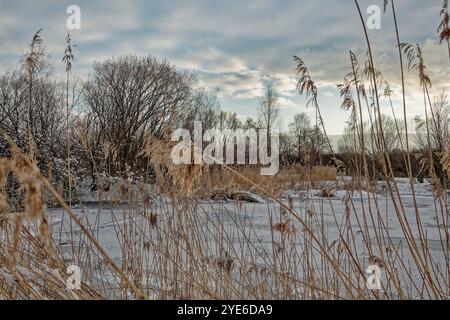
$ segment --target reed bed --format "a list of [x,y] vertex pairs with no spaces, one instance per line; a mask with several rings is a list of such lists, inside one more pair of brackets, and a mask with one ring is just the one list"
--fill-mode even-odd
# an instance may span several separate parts
[[[273,197],[263,188],[254,183],[253,190],[268,199],[265,203],[254,204],[244,201],[222,201],[200,200],[195,194],[180,196],[180,190],[154,193],[158,190],[148,184],[129,189],[119,188],[109,194],[117,194],[94,206],[82,205],[75,212],[61,200],[61,209],[45,209],[39,198],[33,198],[37,207],[42,206],[48,232],[42,233],[43,220],[28,215],[22,219],[19,213],[8,215],[2,229],[1,271],[3,298],[40,299],[44,298],[65,299],[279,299],[448,299],[448,263],[445,214],[436,213],[436,220],[441,223],[442,255],[436,255],[412,230],[412,224],[420,230],[423,226],[414,224],[414,210],[405,213],[404,240],[399,242],[391,234],[391,219],[385,215],[379,193],[360,194],[349,179],[335,185],[346,193],[343,213],[331,200],[329,194],[317,196],[311,184],[303,188],[298,199]],[[369,264],[377,264],[383,271],[382,290],[369,290],[366,285],[366,269]],[[77,290],[67,290],[67,268],[70,264],[81,268],[83,287]],[[42,183],[42,190],[48,188],[44,178],[37,172],[24,171]],[[26,155],[21,155],[25,165],[30,162]],[[247,184],[246,177],[235,174]],[[366,196],[367,202],[355,203]],[[62,210],[68,214],[61,220]]]
[[[419,45],[400,43],[394,1],[385,1],[387,7],[391,4],[398,43],[404,114],[399,118],[394,117],[402,147],[403,164],[408,173],[406,188],[395,176],[383,126],[380,99],[390,98],[380,92],[390,92],[381,72],[376,69],[370,41],[358,1],[354,1],[361,19],[368,52],[367,61],[361,63],[352,51],[349,55],[349,71],[340,87],[344,102],[342,107],[351,112],[351,128],[354,140],[353,162],[356,168],[350,176],[339,175],[336,168],[311,162],[304,165],[282,168],[277,177],[260,177],[258,167],[173,165],[170,159],[172,143],[165,140],[149,138],[138,155],[148,157],[148,166],[155,171],[155,182],[144,182],[128,177],[107,188],[97,170],[93,168],[99,181],[95,201],[88,202],[71,182],[71,142],[67,142],[68,197],[64,197],[38,168],[33,143],[33,128],[29,128],[30,142],[28,152],[22,151],[9,139],[10,157],[0,158],[0,299],[337,299],[450,299],[450,232],[447,183],[450,178],[450,161],[448,140],[439,150],[432,142],[431,132],[438,119],[430,96],[431,76],[426,73],[425,58]],[[406,60],[409,71],[417,73],[423,93],[427,144],[423,164],[432,194],[432,206],[424,207],[419,203],[408,140],[407,103],[405,95]],[[313,71],[301,57],[294,57],[298,79],[298,91],[307,97],[309,106],[314,108],[328,148],[327,155],[338,161],[326,132]],[[373,290],[367,286],[368,266],[377,266],[381,271],[380,288]],[[8,186],[12,178],[20,185],[21,201],[13,206],[8,195]],[[70,265],[80,269],[81,281],[79,288],[70,289]],[[371,150],[367,147],[364,112],[370,119]],[[81,133],[83,151],[93,158],[94,150]],[[369,171],[369,161],[380,163],[378,175]],[[112,161],[110,148],[108,152],[104,162]],[[30,59],[30,79],[35,70]],[[434,237],[429,239],[430,219]],[[50,208],[49,197],[58,205]]]

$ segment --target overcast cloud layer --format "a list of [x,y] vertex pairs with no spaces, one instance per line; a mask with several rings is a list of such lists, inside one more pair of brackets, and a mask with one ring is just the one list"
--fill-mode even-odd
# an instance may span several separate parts
[[[181,68],[197,71],[202,85],[212,89],[219,89],[223,109],[239,113],[239,117],[255,116],[259,98],[263,93],[264,83],[272,81],[279,92],[284,126],[288,124],[294,114],[305,110],[313,115],[313,110],[306,109],[304,99],[299,97],[295,89],[296,80],[292,55],[299,55],[307,62],[313,77],[320,86],[319,98],[326,126],[331,134],[341,133],[348,114],[339,110],[340,100],[335,86],[348,71],[348,51],[353,50],[362,61],[366,50],[360,21],[353,0],[260,0],[256,1],[180,0],[76,1],[14,1],[0,0],[0,72],[13,68],[20,59],[33,33],[40,28],[44,29],[43,36],[47,50],[53,58],[57,75],[63,71],[61,60],[66,32],[66,8],[72,4],[79,5],[82,13],[82,30],[72,32],[76,48],[77,63],[73,72],[86,77],[90,71],[92,63],[113,56],[130,54],[141,55],[149,54],[167,59]],[[439,46],[436,29],[439,24],[440,0],[398,0],[397,7],[399,24],[402,41],[417,43],[423,46],[429,73],[433,81],[433,95],[445,88],[450,89],[450,65],[445,45]],[[394,102],[400,113],[398,62],[392,18],[390,13],[382,17],[382,29],[370,31],[376,58],[376,67],[382,71],[394,90]],[[422,112],[422,98],[414,74],[408,76],[408,104],[411,117]],[[363,10],[374,4],[382,6],[382,0],[359,1]]]

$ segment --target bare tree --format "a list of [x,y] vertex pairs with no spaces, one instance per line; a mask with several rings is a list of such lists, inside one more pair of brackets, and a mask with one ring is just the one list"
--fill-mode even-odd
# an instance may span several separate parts
[[346,126],[343,133],[338,142],[337,149],[339,153],[344,154],[351,154],[355,153],[355,150],[358,150],[359,146],[359,142],[355,147],[354,131],[352,127],[350,126]]
[[293,146],[296,151],[296,158],[303,164],[318,164],[319,156],[326,148],[326,141],[318,125],[312,125],[307,113],[300,113],[294,116],[294,121],[289,126],[289,133],[293,141]]
[[[27,145],[27,120],[25,114],[27,114],[26,108],[28,101],[27,93],[28,89],[26,76],[22,73],[18,71],[13,71],[5,74],[0,77],[0,126],[1,130],[14,140],[20,148],[25,148]],[[6,153],[6,149],[2,149],[1,153]]]
[[202,123],[203,133],[207,130],[212,128],[218,124],[220,116],[220,103],[218,97],[218,90],[210,91],[203,89],[199,89],[193,93],[189,107],[179,111],[178,116],[180,119],[182,127],[192,132],[194,129],[193,127],[194,121],[199,121]]
[[[442,92],[439,96],[435,97],[432,106],[432,118],[429,122],[429,133],[431,146],[433,151],[441,154],[445,149],[450,139],[450,107],[446,93]],[[416,134],[415,136],[417,145],[421,148],[428,147],[426,127],[426,121],[421,117],[416,117]]]
[[29,91],[28,75],[18,70],[0,76],[0,129],[4,132],[21,148],[26,148],[29,144],[29,119],[33,118],[33,142],[37,158],[41,166],[49,159],[63,156],[61,146],[61,137],[65,135],[63,107],[64,109],[64,95],[63,86],[61,82],[53,80],[51,76],[47,74],[34,77],[31,96],[32,98],[31,105],[40,107],[33,107],[31,110],[31,115],[28,113],[30,104],[28,100],[30,96]]
[[116,171],[123,171],[127,165],[132,167],[136,165],[139,153],[145,143],[145,139],[151,136],[160,138],[164,136],[166,130],[176,123],[180,115],[185,114],[184,110],[192,105],[193,86],[197,81],[195,76],[189,73],[179,71],[166,61],[148,57],[127,56],[120,58],[112,58],[100,63],[96,63],[91,78],[85,85],[85,101],[88,107],[90,119],[89,124],[97,126],[94,130],[100,135],[97,142],[103,145],[107,144],[115,155],[117,164],[112,169]]
[[[392,117],[382,114],[380,120],[378,120],[385,134],[384,140],[385,148],[387,152],[392,152],[398,150],[400,150],[402,141],[400,140],[398,135],[397,128],[399,127],[400,132],[403,132],[403,126],[396,123]],[[376,138],[371,132],[378,132],[377,124],[374,123],[372,127],[369,122],[364,125],[367,129],[365,134],[367,142],[367,147],[371,150],[377,150],[376,143]]]
[[255,130],[259,128],[258,124],[253,118],[249,117],[248,117],[244,123],[243,126],[243,128],[247,130],[248,129],[255,129]]
[[[401,149],[401,141],[400,141],[397,129],[403,132],[403,126],[396,123],[392,117],[386,115],[382,115],[380,120],[383,130],[386,134],[385,141],[386,152],[393,152]],[[344,133],[339,141],[338,146],[339,153],[353,153],[361,148],[360,141],[355,139],[354,134],[354,128],[352,124],[350,124],[344,129]],[[378,149],[378,141],[375,133],[377,132],[377,123],[368,121],[363,123],[365,130],[364,136],[366,151],[367,153],[372,155]]]
[[260,99],[260,105],[258,110],[259,122],[261,127],[267,130],[267,138],[268,144],[270,141],[270,136],[273,129],[275,127],[279,124],[280,110],[278,100],[278,95],[271,82],[265,86],[265,93],[264,97]]
[[218,116],[218,125],[220,130],[223,130],[230,129],[234,130],[238,128],[242,128],[243,126],[236,113],[230,112],[220,111],[219,115]]
[[310,119],[306,113],[299,113],[294,116],[294,120],[289,126],[289,132],[292,137],[294,146],[297,152],[297,157],[301,162],[310,145],[310,139],[312,132],[312,127]]

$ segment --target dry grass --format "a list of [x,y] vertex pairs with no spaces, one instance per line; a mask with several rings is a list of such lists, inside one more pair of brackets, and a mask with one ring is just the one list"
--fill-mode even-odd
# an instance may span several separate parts
[[[42,198],[43,186],[37,175],[39,171],[33,162],[20,152],[17,148],[13,146],[12,151],[13,157],[9,159],[0,158],[0,271],[0,296],[7,299],[99,299],[99,295],[84,284],[80,289],[75,291],[67,289],[68,275],[66,271],[67,267],[56,254],[52,242],[52,238]],[[6,190],[7,178],[9,174],[15,175],[25,190],[25,197],[23,205],[24,211],[20,212],[10,212]]]
[[234,168],[237,172],[252,181],[252,183],[244,180],[238,175],[220,166],[216,166],[207,169],[203,176],[199,194],[204,196],[209,191],[226,193],[230,193],[236,190],[251,191],[255,190],[253,183],[263,186],[273,195],[278,197],[282,195],[284,191],[289,190],[297,191],[306,190],[311,184],[314,186],[318,185],[322,182],[336,180],[336,169],[333,167],[313,167],[310,171],[308,168],[300,166],[292,166],[288,168],[281,168],[279,172],[276,176],[262,176],[260,173],[260,167],[256,166],[252,166],[238,167]]
[[[31,156],[24,154],[10,141],[12,158],[0,158],[0,298],[11,299],[329,299],[450,299],[450,249],[448,197],[444,185],[433,184],[434,198],[433,218],[440,242],[437,248],[430,248],[420,207],[416,199],[407,142],[404,158],[411,184],[412,206],[409,211],[394,175],[382,125],[378,91],[383,89],[373,61],[369,37],[360,11],[369,54],[366,70],[361,70],[355,56],[351,56],[349,89],[358,100],[350,103],[354,117],[355,154],[356,174],[349,179],[339,176],[335,168],[311,166],[283,168],[276,177],[261,177],[259,167],[206,167],[194,165],[177,166],[170,160],[174,142],[150,139],[140,154],[149,159],[149,165],[156,173],[157,192],[151,194],[149,185],[137,185],[128,180],[116,187],[113,195],[92,210],[82,204],[76,212],[41,174],[35,163],[33,149],[30,144]],[[362,118],[362,107],[368,106],[375,143],[373,153],[382,167],[385,204],[379,199],[379,180],[369,176]],[[331,152],[331,145],[326,133],[318,99],[318,89],[304,61],[295,56],[299,78],[298,89],[315,109]],[[425,72],[424,58],[419,46],[398,46],[405,50],[411,66],[418,70],[425,101],[430,100],[428,92],[432,80]],[[379,266],[384,273],[381,290],[369,290],[366,285],[366,268],[369,263]],[[11,205],[7,190],[8,180],[12,175],[19,181],[24,197],[19,210]],[[76,291],[67,288],[68,264],[78,266],[82,274],[82,287]],[[256,212],[255,205],[248,202],[246,190],[264,197],[264,213]],[[60,211],[47,210],[43,199],[50,194],[59,203]],[[348,191],[338,207],[331,199],[337,189]],[[115,161],[116,151],[114,145],[106,145],[104,151],[108,161]],[[279,197],[286,190],[300,191],[298,201]],[[449,149],[441,150],[443,166],[449,176]],[[234,198],[234,202],[208,201],[218,195]],[[428,123],[434,120],[430,103],[425,102]],[[429,144],[429,166],[433,167],[436,154]],[[398,231],[393,237],[391,226],[393,220],[398,223]],[[104,227],[109,227],[109,234],[99,232]],[[100,182],[100,195],[107,192]],[[88,153],[92,151],[86,143],[82,143]],[[332,228],[337,233],[329,235]],[[442,259],[436,259],[436,251]]]
[[443,155],[442,160],[442,164],[444,171],[447,173],[449,181],[450,179],[450,140],[446,150]]
[[[42,202],[42,191],[53,192],[30,164],[29,159],[15,150],[15,160],[1,159],[0,171],[5,182],[6,172],[17,172],[25,185],[39,187],[28,187],[25,207],[25,212],[33,210],[34,214],[9,213],[1,232],[2,240],[0,251],[0,296],[9,299],[98,299],[102,298],[121,299],[137,298],[180,299],[380,299],[423,297],[442,298],[448,295],[445,272],[431,257],[426,256],[430,279],[418,280],[412,276],[412,269],[422,268],[420,264],[414,266],[405,260],[405,247],[400,248],[392,244],[388,229],[383,227],[375,235],[371,226],[382,225],[387,221],[357,221],[364,237],[371,262],[380,265],[389,277],[383,285],[383,291],[370,291],[365,286],[365,259],[355,241],[356,231],[348,219],[343,219],[333,210],[332,216],[340,233],[337,239],[329,239],[326,234],[327,226],[323,219],[326,197],[317,205],[305,198],[298,204],[281,202],[268,191],[245,179],[240,175],[258,172],[257,168],[236,171],[211,171],[212,182],[220,186],[220,181],[236,179],[228,184],[257,192],[273,200],[267,204],[266,227],[272,242],[262,241],[259,229],[253,222],[256,216],[251,204],[237,200],[231,207],[218,203],[201,204],[193,193],[188,197],[179,194],[179,188],[186,185],[187,191],[196,190],[194,183],[182,184],[170,180],[171,191],[168,197],[147,198],[119,188],[126,205],[119,207],[112,203],[109,209],[99,209],[96,217],[84,209],[76,217],[63,201],[63,209],[70,214],[58,233],[46,222],[50,217]],[[102,248],[95,230],[99,230],[100,216],[110,212],[115,233],[108,235],[117,241],[121,259],[117,267]],[[80,290],[67,290],[66,261],[81,267],[84,282]],[[290,168],[279,175],[278,189],[304,176],[297,169]],[[326,169],[318,168],[305,176],[331,179],[332,170],[328,170],[328,176],[320,176]],[[360,214],[352,206],[350,197],[346,202],[347,216]],[[412,287],[408,292],[401,284],[406,276]],[[180,176],[180,171],[169,170],[171,177]],[[264,186],[270,181],[260,177],[257,181]],[[33,232],[41,229],[44,221],[48,232]],[[158,143],[159,154],[164,154],[162,144]],[[45,246],[43,240],[48,239],[50,246]],[[61,247],[61,238],[67,243]],[[325,182],[317,179],[317,185]],[[294,171],[298,176],[292,177]]]
[[[176,190],[180,194],[191,195],[199,188],[203,173],[204,167],[200,165],[175,165],[172,160],[171,155],[173,148],[177,143],[162,140],[152,139],[148,139],[143,151],[142,154],[148,157],[150,164],[155,171],[157,182],[161,192],[164,192]],[[196,151],[192,147],[192,159],[194,159],[194,154]]]

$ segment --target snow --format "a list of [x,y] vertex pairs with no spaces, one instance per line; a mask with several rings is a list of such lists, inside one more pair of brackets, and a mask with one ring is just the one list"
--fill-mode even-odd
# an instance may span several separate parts
[[0,279],[4,280],[8,285],[13,286],[15,283],[15,279],[11,273],[10,274],[8,270],[1,268],[0,269]]
[[[370,222],[368,211],[369,204],[374,206],[375,200],[386,227],[391,242],[381,249],[387,250],[398,250],[406,261],[412,259],[407,248],[407,241],[401,229],[391,197],[382,187],[381,181],[379,190],[385,191],[375,194],[370,194],[365,191],[347,191],[338,186],[331,197],[322,197],[319,188],[306,191],[284,191],[282,198],[283,203],[291,206],[303,219],[309,210],[315,210],[323,220],[323,225],[314,227],[322,228],[330,246],[339,239],[339,228],[335,221],[341,224],[349,211],[349,223],[356,237],[355,242],[359,249],[358,254],[366,266],[370,265],[369,256],[363,242],[363,231],[360,226],[364,211]],[[242,241],[243,232],[255,247],[267,250],[273,242],[269,215],[276,221],[280,211],[280,205],[253,193],[245,192],[246,196],[255,200],[250,203],[243,203],[239,201],[201,201],[197,211],[201,221],[207,225],[211,219],[220,219],[227,233],[238,249]],[[98,237],[98,241],[118,265],[122,264],[123,255],[120,243],[121,239],[115,234],[118,226],[130,223],[131,219],[138,225],[143,221],[141,216],[131,218],[127,212],[127,206],[118,205],[113,208],[106,206],[101,207],[91,201],[86,204],[79,204],[73,209]],[[438,223],[440,216],[436,217],[435,202],[440,200],[434,197],[430,183],[415,184],[416,201],[426,238],[426,243],[434,260],[442,266],[445,266],[445,249],[449,245],[443,240],[445,230]],[[415,241],[420,245],[420,240],[411,188],[407,179],[397,179],[398,188]],[[68,236],[59,233],[62,216],[61,209],[50,210],[55,238],[62,244],[68,244]],[[370,223],[369,228],[373,249],[376,253],[380,248],[375,246],[375,231],[380,232],[379,218],[375,213],[374,218],[375,226]],[[160,203],[155,205],[157,214],[163,220],[168,219],[162,206],[166,200],[162,199]],[[70,251],[73,247],[61,245],[62,250],[67,254],[66,259],[70,262],[73,258]],[[302,230],[302,226],[294,218],[289,218],[297,230]],[[244,230],[237,227],[236,221],[244,222]],[[420,280],[420,275],[413,270],[413,278]],[[80,235],[80,229],[74,228],[75,234]],[[264,264],[264,258],[260,256],[259,263]],[[111,284],[115,281],[114,276],[110,275]],[[64,228],[67,228],[67,217],[65,217]],[[398,195],[394,195],[394,200],[398,202]],[[211,238],[212,247],[215,240]],[[408,287],[407,280],[403,286]]]

